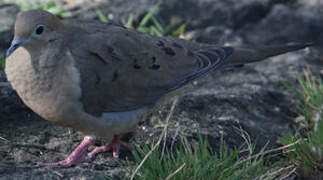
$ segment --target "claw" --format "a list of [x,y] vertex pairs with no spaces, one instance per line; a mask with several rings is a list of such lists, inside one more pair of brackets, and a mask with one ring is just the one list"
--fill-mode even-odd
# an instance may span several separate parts
[[36,167],[62,167],[66,168],[78,163],[82,160],[82,156],[85,151],[95,142],[95,137],[89,136],[85,136],[83,140],[79,146],[64,160],[58,162],[52,163],[37,163]]
[[87,157],[84,158],[83,161],[88,162],[92,160],[98,153],[101,153],[109,151],[112,149],[112,154],[114,158],[118,158],[119,157],[120,147],[121,146],[125,147],[126,149],[130,150],[132,149],[131,145],[122,141],[121,142],[120,135],[115,135],[112,141],[109,143],[103,146],[92,146],[88,149],[92,152],[88,153]]
[[[79,146],[64,160],[58,162],[52,163],[37,163],[36,167],[60,167],[67,168],[72,166],[78,163],[88,163],[94,160],[94,159],[97,154],[109,151],[112,149],[112,153],[113,157],[118,158],[119,156],[120,146],[122,146],[129,150],[133,149],[132,148],[130,144],[124,142],[120,140],[120,135],[115,135],[111,142],[103,146],[95,146],[93,145],[95,141],[95,137],[89,136],[85,136],[83,140]],[[87,150],[91,151],[84,157],[82,156],[85,152]]]

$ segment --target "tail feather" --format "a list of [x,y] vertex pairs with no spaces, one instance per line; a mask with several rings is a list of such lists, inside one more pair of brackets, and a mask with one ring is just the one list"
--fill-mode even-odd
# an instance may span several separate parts
[[235,48],[233,54],[227,59],[227,63],[225,66],[227,67],[245,64],[260,61],[266,59],[266,58],[278,55],[293,51],[299,50],[313,45],[313,43],[304,43],[300,44],[296,44],[280,45],[267,46],[252,48]]

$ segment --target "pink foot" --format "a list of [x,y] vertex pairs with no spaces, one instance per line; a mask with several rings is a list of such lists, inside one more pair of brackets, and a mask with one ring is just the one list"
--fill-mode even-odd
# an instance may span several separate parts
[[111,142],[103,146],[92,146],[88,149],[91,151],[86,157],[81,160],[81,162],[91,162],[98,153],[101,153],[106,152],[112,149],[113,157],[118,158],[119,156],[120,145],[121,146],[122,146],[129,150],[133,149],[132,148],[131,145],[120,140],[120,135],[115,135]]
[[95,137],[87,136],[86,135],[81,143],[65,160],[54,163],[38,163],[37,166],[40,167],[71,167],[71,166],[80,162],[83,160],[82,155],[95,141]]

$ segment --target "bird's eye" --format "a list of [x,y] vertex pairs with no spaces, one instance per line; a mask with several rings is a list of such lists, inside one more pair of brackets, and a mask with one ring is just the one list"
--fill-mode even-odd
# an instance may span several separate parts
[[34,35],[38,36],[44,33],[45,29],[45,26],[41,24],[39,25],[37,25],[34,31]]

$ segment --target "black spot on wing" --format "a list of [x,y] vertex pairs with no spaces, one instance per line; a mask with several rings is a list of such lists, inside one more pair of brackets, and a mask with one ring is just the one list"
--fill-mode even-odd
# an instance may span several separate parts
[[170,56],[175,56],[176,55],[175,51],[171,48],[167,47],[165,47],[161,49],[166,53],[164,54],[166,54]]
[[150,69],[154,70],[158,70],[160,67],[161,66],[157,64],[153,64],[153,65],[149,67]]
[[148,68],[153,70],[157,70],[161,67],[160,66],[159,64],[156,64],[157,59],[154,55],[152,58],[152,65]]
[[134,66],[134,69],[141,69],[141,66],[137,64],[134,64],[133,68]]
[[133,66],[134,68],[135,69],[141,69],[141,66],[137,63],[137,59],[134,59],[134,63],[133,61],[134,65]]
[[157,43],[157,46],[162,47],[166,46],[165,45],[163,41],[159,40]]
[[111,81],[113,82],[117,80],[118,76],[118,72],[116,70],[114,73]]
[[152,58],[152,62],[155,63],[156,61],[156,57],[154,55]]

